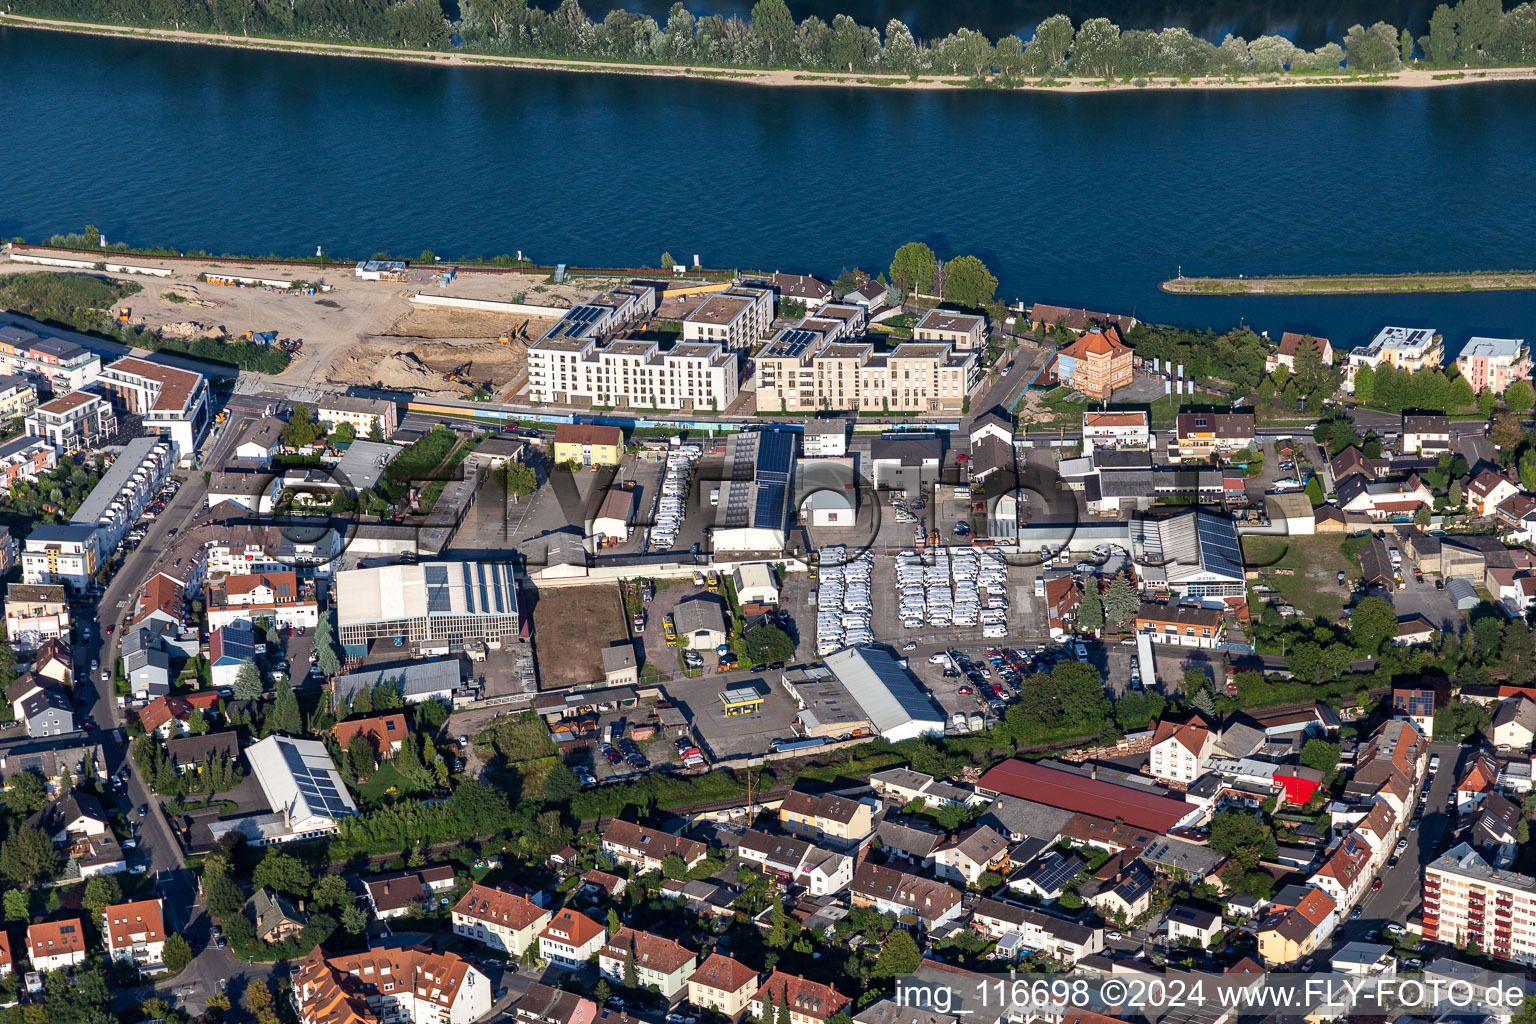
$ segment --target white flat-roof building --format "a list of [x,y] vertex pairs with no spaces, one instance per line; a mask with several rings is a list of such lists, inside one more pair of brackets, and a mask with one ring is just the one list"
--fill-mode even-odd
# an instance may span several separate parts
[[716,343],[729,350],[747,348],[770,329],[773,319],[774,293],[768,289],[736,287],[723,292],[711,294],[683,319],[683,341]]
[[101,361],[98,356],[74,342],[41,335],[13,324],[0,323],[0,367],[4,373],[45,380],[56,396],[80,389],[95,380],[101,371]]
[[103,396],[86,391],[74,391],[39,405],[26,416],[25,425],[27,436],[43,437],[61,453],[72,449],[93,447],[117,432],[116,418],[110,403]]
[[612,407],[724,412],[738,396],[740,370],[737,356],[717,343],[679,343],[664,351],[655,340],[617,340],[604,345],[591,336],[574,345],[540,340],[529,347],[529,395],[536,401],[558,403],[581,401]]
[[1345,387],[1352,392],[1355,373],[1363,366],[1375,367],[1384,363],[1402,371],[1411,372],[1439,368],[1443,355],[1442,337],[1431,328],[1389,327],[1381,329],[1368,345],[1349,351],[1346,368]]
[[519,639],[521,625],[515,576],[511,564],[461,561],[386,566],[341,571],[336,574],[336,600],[340,640],[350,656],[362,657],[373,639],[393,638],[420,654],[450,653],[478,641],[496,649]]
[[84,589],[92,583],[98,567],[99,550],[96,527],[71,523],[62,525],[45,525],[36,528],[27,536],[22,554],[23,582],[30,584],[51,584],[68,582],[77,589]]
[[144,431],[170,437],[184,455],[196,450],[210,423],[208,390],[205,378],[200,374],[155,363],[134,357],[124,357],[101,370],[98,381],[120,407],[141,417]]

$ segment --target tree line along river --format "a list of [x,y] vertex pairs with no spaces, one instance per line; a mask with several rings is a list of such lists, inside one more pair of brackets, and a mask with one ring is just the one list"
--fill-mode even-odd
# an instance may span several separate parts
[[1436,326],[1453,355],[1468,335],[1525,336],[1536,312],[1536,292],[1280,298],[1172,296],[1156,286],[1175,274],[1353,273],[1515,268],[1527,264],[1536,208],[1536,83],[1485,84],[1445,89],[1342,89],[1084,94],[763,87],[724,82],[429,66],[141,41],[0,27],[0,62],[8,71],[0,128],[11,147],[0,209],[0,235],[38,240],[93,223],[112,241],[255,253],[434,251],[448,257],[520,251],[544,263],[631,265],[698,253],[708,265],[835,273],[846,265],[882,270],[903,241],[926,240],[943,258],[973,252],[999,277],[999,297],[1106,309],[1182,325],[1313,331],[1346,346],[1362,343],[1384,323]]

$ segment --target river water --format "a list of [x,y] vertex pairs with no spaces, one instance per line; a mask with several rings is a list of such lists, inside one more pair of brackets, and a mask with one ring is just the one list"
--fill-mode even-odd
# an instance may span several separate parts
[[714,82],[417,65],[142,42],[0,27],[0,136],[9,148],[0,182],[0,234],[35,240],[95,223],[111,241],[254,253],[391,252],[475,256],[520,251],[543,263],[653,265],[663,250],[709,264],[836,274],[845,264],[880,269],[903,241],[923,239],[944,257],[974,252],[999,276],[1001,298],[1087,306],[1180,325],[1311,331],[1352,347],[1388,323],[1439,328],[1454,353],[1470,335],[1529,336],[1536,314],[1536,293],[1267,299],[1173,298],[1155,287],[1180,269],[1189,274],[1497,269],[1532,266],[1536,200],[1536,85],[1090,95],[765,87]]

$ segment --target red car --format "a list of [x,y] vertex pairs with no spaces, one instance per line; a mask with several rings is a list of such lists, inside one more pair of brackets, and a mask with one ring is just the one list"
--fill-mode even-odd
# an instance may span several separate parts
[[115,628],[115,624],[110,624],[105,627],[106,634],[110,635],[114,632]]
[[1371,891],[1374,892],[1379,891],[1382,887],[1382,879],[1378,877],[1373,880],[1371,887]]

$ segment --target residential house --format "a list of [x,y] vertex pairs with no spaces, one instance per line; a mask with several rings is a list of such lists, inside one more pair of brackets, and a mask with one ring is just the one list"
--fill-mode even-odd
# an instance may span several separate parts
[[1285,966],[1298,963],[1312,954],[1328,937],[1337,923],[1338,903],[1319,887],[1291,887],[1300,891],[1295,898],[1286,899],[1277,897],[1257,927],[1258,953],[1267,967]]
[[869,804],[834,794],[813,795],[799,790],[792,790],[781,803],[778,814],[780,826],[793,834],[819,840],[828,839],[845,843],[857,843],[873,833],[873,809]]
[[215,688],[228,689],[233,687],[243,665],[248,661],[254,661],[256,638],[254,630],[248,622],[236,621],[212,631],[209,636],[209,648],[208,659],[212,684]]
[[102,940],[109,959],[133,964],[140,972],[163,969],[166,934],[161,899],[155,898],[111,905],[103,909]]
[[1223,640],[1223,613],[1222,609],[1183,604],[1166,604],[1143,602],[1140,606],[1134,621],[1135,632],[1147,634],[1151,642],[1182,646],[1211,648]]
[[70,643],[67,639],[55,638],[44,641],[37,649],[32,659],[31,673],[40,680],[63,685],[72,685],[74,673],[73,651]]
[[1363,515],[1373,520],[1392,519],[1403,519],[1413,516],[1420,507],[1433,508],[1434,494],[1415,473],[1401,479],[1372,480],[1361,474],[1353,474],[1336,484],[1336,492],[1339,508],[1346,514]]
[[1086,867],[1086,862],[1075,853],[1069,854],[1056,850],[1050,850],[1033,863],[1008,880],[1008,887],[1031,897],[1050,902],[1057,900],[1067,891],[1067,885],[1079,876]]
[[834,988],[774,969],[747,1003],[747,1012],[759,1021],[764,1020],[765,1005],[770,1001],[775,1008],[788,1006],[790,1024],[824,1024],[832,1015],[852,1008],[852,1001]]
[[64,587],[60,584],[35,584],[11,583],[7,588],[5,606],[6,635],[15,651],[25,653],[36,649],[47,640],[69,638],[71,621],[69,602]]
[[1087,956],[1101,952],[1104,948],[1104,935],[1102,927],[1086,925],[1036,909],[990,899],[980,899],[973,908],[971,927],[990,939],[1000,939],[1011,933],[1018,934],[1022,948],[1039,951],[1072,965]]
[[1463,490],[1464,502],[1469,510],[1483,516],[1492,516],[1501,503],[1520,492],[1519,484],[1503,472],[1490,468],[1484,468],[1471,477],[1466,483]]
[[456,954],[435,952],[423,946],[372,949],[367,952],[331,957],[319,946],[295,965],[292,976],[294,1006],[299,1024],[470,1024],[489,1013],[493,1001],[491,984],[486,975]]
[[260,941],[272,944],[283,942],[300,934],[309,921],[309,915],[287,897],[267,888],[258,888],[252,895],[246,906],[254,926],[256,936]]
[[524,994],[515,1004],[514,1024],[594,1024],[598,1014],[598,1008],[595,1002],[577,993],[537,982],[529,984]]
[[1178,414],[1176,420],[1176,442],[1181,459],[1207,459],[1213,454],[1226,454],[1241,449],[1252,447],[1256,442],[1256,417],[1252,411],[1235,411],[1231,412],[1186,412]]
[[700,593],[679,601],[674,607],[672,614],[675,629],[679,637],[688,637],[690,646],[696,650],[711,651],[728,640],[729,636],[726,623],[726,613],[724,600],[714,594]]
[[1079,308],[1070,308],[1036,302],[1031,308],[1024,322],[1040,332],[1062,329],[1078,334],[1095,329],[1113,328],[1122,336],[1138,323],[1135,316],[1097,312]]
[[1502,870],[1513,866],[1519,847],[1519,831],[1523,816],[1522,807],[1496,793],[1487,796],[1466,834],[1468,840],[1494,864]]
[[1397,635],[1391,641],[1394,646],[1418,646],[1431,644],[1439,631],[1438,627],[1423,616],[1418,614],[1399,618]]
[[398,754],[403,742],[410,736],[406,717],[398,712],[339,722],[332,728],[340,749],[347,750],[355,737],[362,736],[366,738],[380,759],[389,759]]
[[1532,369],[1530,351],[1523,339],[1495,339],[1473,336],[1466,344],[1457,358],[1456,365],[1461,374],[1471,385],[1475,392],[1489,391],[1501,396],[1509,385],[1517,380],[1529,380]]
[[366,876],[361,879],[367,899],[376,917],[383,920],[404,916],[413,912],[425,912],[434,909],[455,887],[454,870],[449,864],[430,867]]
[[221,582],[207,588],[207,615],[210,629],[241,620],[294,627],[315,627],[318,621],[320,606],[308,584],[302,584],[294,571],[228,575]]
[[1458,783],[1455,792],[1457,810],[1463,814],[1479,808],[1490,795],[1497,792],[1498,780],[1498,771],[1496,763],[1486,754],[1479,753],[1473,757],[1471,764]]
[[951,310],[934,309],[927,312],[913,328],[913,340],[919,342],[936,342],[946,344],[959,351],[973,351],[986,348],[986,317],[966,314]]
[[399,427],[399,406],[393,400],[341,395],[326,395],[315,405],[314,418],[333,430],[342,423],[349,423],[353,428],[356,437],[362,439],[377,437],[381,440],[388,440]]
[[810,841],[775,835],[756,830],[746,830],[741,838],[737,853],[743,860],[761,865],[768,874],[785,882],[803,885],[812,896],[830,895],[842,890],[853,880],[854,858],[838,851],[818,847]]
[[933,853],[933,871],[938,877],[975,887],[984,873],[1006,870],[1009,854],[1009,845],[1006,838],[987,826],[976,826],[960,834]]
[[29,925],[26,930],[26,941],[30,963],[36,972],[46,972],[83,964],[86,957],[86,947],[82,922],[78,917],[63,920],[45,921]]
[[1167,940],[1173,945],[1192,944],[1202,948],[1208,947],[1223,929],[1222,915],[1210,910],[1183,903],[1176,903],[1169,909],[1166,919]]
[[855,873],[849,889],[852,903],[857,906],[872,906],[882,913],[893,913],[903,925],[919,925],[926,930],[931,930],[959,916],[961,912],[961,892],[941,882],[866,862]]
[[598,951],[598,969],[602,976],[620,985],[627,984],[626,977],[632,968],[640,988],[654,988],[670,1001],[684,991],[697,967],[695,954],[675,941],[652,933],[624,926],[619,928]]
[[1085,453],[1093,449],[1104,448],[1118,449],[1125,448],[1138,450],[1149,448],[1151,437],[1148,412],[1144,411],[1090,411],[1083,412],[1082,423],[1083,442]]
[[[514,957],[521,957],[552,923],[551,914],[526,897],[475,883],[452,909],[452,927],[454,934],[476,941]],[[565,931],[567,938],[558,940],[557,945],[572,950],[582,944],[571,939],[584,937],[585,930],[579,921],[566,921]]]
[[[68,694],[53,684],[45,686],[34,676],[27,676],[7,689],[7,697],[11,700],[15,721],[24,724],[28,736],[34,738],[63,735],[75,731],[74,706]],[[18,699],[12,699],[11,694],[21,687],[26,689],[26,694]]]
[[1057,352],[1056,371],[1059,382],[1093,399],[1108,399],[1115,390],[1128,386],[1132,380],[1134,358],[1131,348],[1123,343],[1118,327],[1108,326],[1086,332],[1065,348]]
[[1435,456],[1450,449],[1450,428],[1448,415],[1433,413],[1403,412],[1401,424],[1401,451],[1405,454],[1426,453]]
[[1276,349],[1266,356],[1266,373],[1273,373],[1282,365],[1294,373],[1296,354],[1304,343],[1310,343],[1323,366],[1329,366],[1333,364],[1334,353],[1328,339],[1290,332],[1284,332]]
[[165,748],[172,767],[183,776],[189,772],[201,772],[204,766],[221,759],[227,759],[232,763],[239,757],[240,749],[237,732],[232,730],[222,732],[198,734],[172,738],[166,741]]
[[831,285],[815,276],[790,274],[775,272],[770,279],[770,286],[781,300],[788,299],[800,302],[808,312],[815,310],[833,300],[833,291]]
[[755,970],[728,956],[718,953],[711,953],[688,980],[688,1002],[699,1009],[714,1012],[734,1021],[747,1011],[751,998],[758,990],[758,975]]
[[1536,703],[1522,695],[1503,702],[1494,716],[1490,728],[1490,741],[1501,750],[1529,751],[1536,736]]
[[626,821],[615,820],[607,823],[602,834],[602,850],[617,862],[630,865],[642,871],[661,871],[666,855],[677,854],[689,870],[705,860],[709,849],[705,844]]
[[554,438],[554,460],[556,464],[573,462],[585,468],[601,465],[617,465],[623,453],[623,432],[619,427],[590,424],[562,424],[557,426]]
[[1164,782],[1189,785],[1203,773],[1216,745],[1216,735],[1199,716],[1179,723],[1165,719],[1158,724],[1149,753],[1149,768],[1152,777]]
[[876,828],[875,838],[888,859],[905,861],[923,868],[932,868],[935,852],[946,843],[948,836],[944,831],[927,824],[921,819],[887,815]]
[[[1085,901],[1106,917],[1119,921],[1132,922],[1151,910],[1151,899],[1155,880],[1153,874],[1138,861],[1131,861],[1124,869],[1110,874],[1108,878],[1085,886],[1079,891]],[[1106,867],[1115,864],[1118,858],[1111,858]]]
[[1322,890],[1340,906],[1351,906],[1363,896],[1370,881],[1373,864],[1372,850],[1363,837],[1353,832],[1346,835],[1334,852],[1310,878],[1311,884]]
[[579,970],[604,946],[607,936],[606,928],[577,911],[565,907],[554,914],[539,935],[539,955],[553,966],[567,970]]

